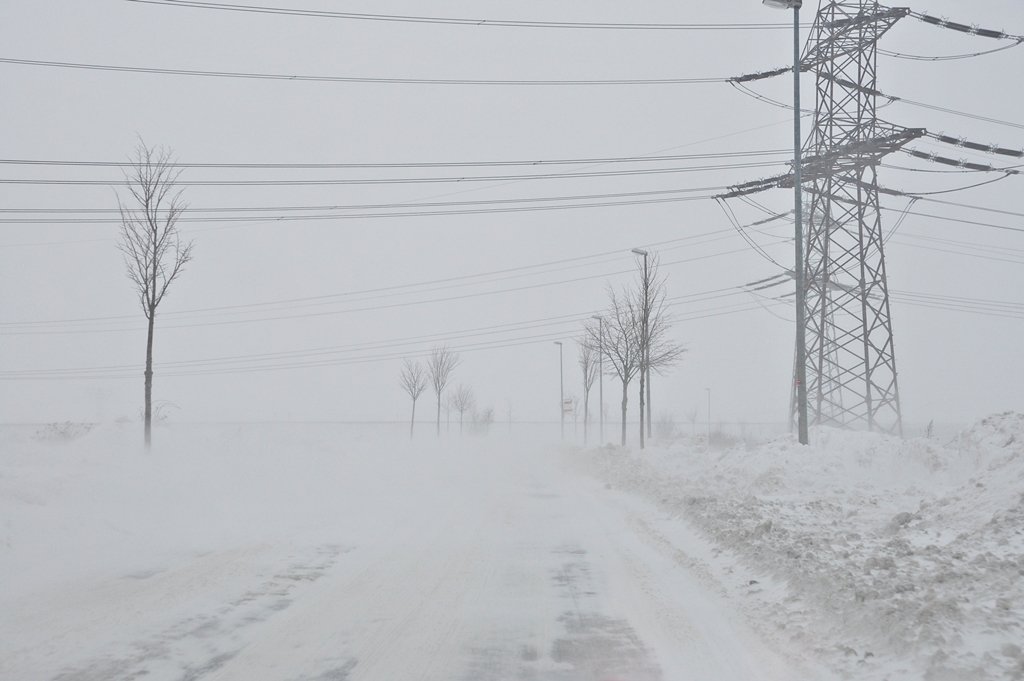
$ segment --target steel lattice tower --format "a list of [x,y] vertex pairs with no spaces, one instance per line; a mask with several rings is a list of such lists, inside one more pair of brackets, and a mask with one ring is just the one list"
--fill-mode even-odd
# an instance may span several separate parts
[[906,142],[906,131],[879,122],[876,116],[877,40],[908,11],[881,7],[873,0],[822,0],[801,63],[803,70],[816,70],[816,110],[812,132],[805,145],[809,202],[806,221],[805,262],[805,300],[808,414],[810,423],[870,429],[903,434],[876,173],[881,157]]

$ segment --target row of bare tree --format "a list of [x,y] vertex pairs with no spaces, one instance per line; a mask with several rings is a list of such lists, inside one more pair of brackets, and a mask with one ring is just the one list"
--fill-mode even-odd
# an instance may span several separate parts
[[[120,249],[148,324],[144,381],[145,445],[151,445],[154,327],[157,310],[168,290],[192,258],[193,244],[180,238],[176,223],[187,208],[178,185],[180,170],[168,149],[148,147],[141,139],[134,155],[124,170],[128,197],[118,199],[121,221]],[[597,323],[587,323],[579,343],[579,363],[583,373],[583,400],[585,433],[589,419],[589,394],[606,359],[605,374],[619,377],[622,386],[621,417],[623,446],[626,442],[629,385],[639,377],[640,447],[651,434],[650,383],[651,372],[662,374],[679,360],[685,349],[669,337],[670,316],[667,312],[665,278],[659,274],[658,258],[636,250],[643,257],[638,259],[639,276],[632,286],[608,290],[609,304]],[[440,434],[442,397],[460,360],[458,354],[443,346],[433,348],[423,367],[418,361],[406,360],[401,373],[401,384],[412,400],[411,434],[414,427],[416,403],[429,384],[436,397],[436,424]],[[462,385],[450,395],[451,406],[460,414],[460,429],[466,412],[473,407],[472,390]]]
[[[180,171],[169,150],[149,147],[140,140],[134,156],[125,171],[127,198],[118,197],[121,221],[120,249],[148,324],[144,384],[145,445],[151,442],[154,326],[157,310],[171,286],[193,256],[193,243],[181,240],[176,224],[187,207],[177,183]],[[670,318],[666,302],[665,278],[659,274],[658,258],[637,250],[639,277],[631,286],[608,289],[609,305],[597,323],[588,322],[579,341],[579,364],[583,373],[583,400],[585,433],[589,424],[589,394],[602,366],[606,375],[617,376],[622,386],[621,412],[622,444],[626,443],[629,386],[639,377],[640,447],[651,434],[650,381],[652,372],[662,374],[678,362],[685,349],[669,337]],[[412,400],[411,435],[414,430],[416,402],[429,384],[436,397],[436,425],[440,435],[442,397],[460,360],[458,354],[443,346],[432,349],[425,366],[414,360],[406,360],[399,381]],[[466,413],[473,407],[473,392],[463,385],[450,394],[450,403],[460,415],[460,428]]]
[[645,447],[645,439],[651,436],[650,382],[651,372],[663,375],[682,358],[685,348],[670,337],[671,316],[666,301],[665,277],[659,273],[659,258],[652,254],[638,259],[639,276],[635,282],[618,290],[608,287],[608,308],[598,318],[585,324],[583,334],[579,341],[579,365],[582,371],[585,433],[589,419],[589,395],[603,363],[605,375],[617,377],[621,384],[621,444],[626,445],[629,386],[636,378],[639,383],[640,448]]
[[[424,365],[417,360],[405,359],[400,376],[401,387],[412,399],[412,412],[410,422],[410,438],[414,435],[416,404],[419,398],[429,385],[436,396],[436,432],[440,436],[442,398],[455,370],[461,362],[459,355],[443,345],[432,349]],[[459,413],[461,430],[465,414],[475,405],[472,390],[465,386],[459,386],[449,397],[451,406]]]

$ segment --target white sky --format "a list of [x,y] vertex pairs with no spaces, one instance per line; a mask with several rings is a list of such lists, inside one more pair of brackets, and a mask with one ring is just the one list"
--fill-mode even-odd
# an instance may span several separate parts
[[[181,420],[385,420],[406,418],[407,399],[398,387],[399,356],[423,353],[430,341],[380,349],[385,342],[600,311],[607,285],[628,281],[632,247],[678,240],[660,248],[671,297],[737,287],[780,271],[745,244],[713,200],[585,209],[400,218],[183,224],[196,246],[195,260],[170,292],[158,318],[156,399],[175,403]],[[358,163],[543,159],[782,150],[792,145],[790,115],[721,84],[517,87],[262,81],[60,69],[0,63],[3,92],[2,158],[123,161],[141,136],[150,144],[169,146],[184,163]],[[0,5],[0,57],[122,66],[340,76],[477,79],[570,79],[724,77],[790,64],[790,35],[786,30],[680,32],[447,26],[233,13],[105,0],[45,0]],[[3,224],[0,235],[0,421],[102,420],[137,414],[141,405],[145,326],[116,248],[117,224]],[[1024,363],[1021,359],[1024,233],[909,216],[888,246],[890,290],[938,296],[934,308],[893,302],[894,330],[905,421],[966,421],[994,411],[1023,410]],[[681,367],[654,383],[654,415],[671,410],[680,422],[712,389],[715,420],[773,422],[786,419],[792,357],[791,311],[775,307],[782,320],[742,295],[678,304],[674,336],[690,349]],[[475,183],[186,188],[186,199],[195,208],[332,205],[503,199],[721,186],[782,172],[784,154],[776,167],[636,176]],[[275,0],[274,6],[355,12],[556,21],[711,23],[788,21],[755,0],[705,3],[595,1],[445,2]],[[455,348],[484,340],[513,347],[467,352],[455,380],[473,387],[481,403],[523,419],[557,419],[558,355],[552,340],[573,338],[579,326],[563,322],[447,341]],[[936,63],[879,57],[879,88],[888,94],[1004,120],[1019,121],[1021,48],[974,59]],[[1024,130],[896,104],[879,111],[885,121],[1017,148],[1024,146]],[[565,167],[421,170],[187,170],[182,179],[281,179],[565,172]],[[507,269],[608,252],[618,254],[513,274],[517,277],[375,298],[353,296],[210,314],[194,310],[326,296]],[[110,186],[0,184],[0,208],[115,208]],[[881,43],[886,50],[938,56],[989,49],[996,44],[905,19]],[[913,9],[1024,35],[1024,8],[1018,0],[931,0]],[[295,365],[297,350],[364,345],[360,352],[322,356],[326,366],[226,373],[225,357],[284,352],[275,365]],[[882,168],[883,185],[916,192],[939,191],[990,179],[992,175],[928,173]],[[1020,176],[988,186],[938,198],[1020,212]],[[117,168],[2,166],[1,178],[118,179]],[[1022,228],[1020,217],[919,202],[916,211]],[[1003,317],[952,310],[951,297],[1017,302]],[[86,379],[11,380],[11,371],[89,368]],[[1014,162],[925,141],[914,147],[995,165]],[[792,261],[791,245],[758,234],[759,241],[784,264]],[[757,197],[773,210],[788,210],[792,194],[778,190]],[[755,85],[765,95],[786,99],[790,82],[784,78]],[[207,359],[198,375],[176,376],[169,363]],[[939,170],[900,153],[888,159],[892,165]],[[123,317],[121,321],[32,325],[23,322]],[[399,304],[513,288],[518,290],[433,303]],[[578,383],[573,354],[566,352],[567,392]],[[669,166],[749,162],[742,158],[678,161]],[[606,378],[606,401],[614,414],[617,387]],[[339,364],[338,359],[394,357],[385,361]],[[813,103],[812,76],[804,81],[805,105]],[[764,217],[745,207],[741,221]],[[726,304],[744,311],[716,317]],[[94,369],[129,365],[130,373]]]

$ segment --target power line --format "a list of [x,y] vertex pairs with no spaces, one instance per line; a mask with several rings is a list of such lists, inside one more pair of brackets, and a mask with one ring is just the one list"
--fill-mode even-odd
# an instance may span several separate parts
[[1018,44],[1024,43],[1024,36],[1009,34],[999,30],[986,29],[973,25],[953,22],[944,18],[933,16],[918,12],[910,11],[909,15],[921,21],[932,25],[938,27],[968,34],[980,37],[1002,40],[1011,40]]
[[902,244],[914,248],[955,255],[961,257],[968,257],[985,260],[991,262],[1002,262],[1019,265],[1024,265],[1024,259],[1018,258],[1010,258],[998,257],[994,254],[982,252],[980,253],[974,253],[964,250],[964,246],[957,247],[956,249],[948,248],[943,248],[921,244],[909,243],[898,237],[891,240],[893,243]]
[[[241,218],[212,218],[205,220],[182,218],[184,222],[228,222],[240,224],[248,223],[361,219],[396,218],[492,214],[618,207],[709,200],[711,195],[698,195],[696,196],[678,196],[662,198],[567,204],[553,204],[534,206],[519,206],[492,208],[389,212],[285,216]],[[211,231],[215,228],[203,231]]]
[[[1014,122],[962,111],[948,107],[943,107],[885,93],[875,88],[819,72],[818,76],[834,82],[844,87],[888,100],[887,106],[892,103],[899,103],[988,123],[1020,129],[1024,129],[1024,124]],[[783,109],[792,110],[792,105],[766,97],[744,85],[744,83],[793,72],[791,67],[735,77],[726,80],[742,93]]]
[[[923,213],[912,211],[907,211],[907,214],[932,219],[975,226],[986,227],[1006,231],[1024,233],[1024,228],[1020,228],[958,218],[953,218],[948,216]],[[902,210],[885,206],[879,206],[880,210],[902,212]]]
[[996,144],[988,144],[973,142],[964,138],[959,138],[941,134],[927,133],[926,136],[937,141],[960,148],[986,153],[998,155],[1007,156],[1014,158],[1024,158],[1024,150],[1007,148]]
[[[272,211],[287,212],[325,211],[381,210],[501,205],[603,199],[631,198],[653,196],[673,196],[724,189],[724,187],[702,187],[681,189],[577,195],[439,202],[402,202],[378,204],[359,204],[324,206],[298,206],[238,208],[186,208],[182,212],[187,214],[192,213],[253,212],[260,213]],[[0,224],[120,224],[120,211],[116,209],[0,209],[0,214],[28,213],[33,214],[54,212],[59,215],[74,213],[97,214],[115,214],[119,219],[103,218],[0,218]],[[270,216],[188,217],[179,218],[178,222],[244,222],[328,219],[343,217],[330,214],[291,216],[284,215]],[[129,209],[128,213],[138,212]]]
[[135,3],[197,9],[230,11],[242,13],[366,21],[453,25],[483,27],[568,29],[705,31],[784,29],[791,28],[788,24],[748,23],[674,23],[570,22],[525,20],[510,20],[404,15],[356,13],[234,4],[191,0],[126,0]]
[[[400,169],[425,168],[538,166],[588,164],[641,163],[761,156],[776,156],[791,153],[784,149],[690,154],[621,156],[605,157],[502,160],[397,162],[373,163],[270,163],[169,162],[166,167],[180,169],[310,169],[314,170],[331,169]],[[56,166],[77,167],[110,167],[125,168],[134,165],[129,161],[65,160],[41,159],[0,159],[0,165]]]
[[[427,355],[428,351],[394,352],[393,348],[411,344],[415,340],[440,342],[442,338],[462,339],[577,323],[589,318],[590,312],[454,332],[368,343],[246,356],[242,355],[175,362],[158,365],[163,377],[177,377],[247,373],[366,364]],[[1001,318],[1024,319],[1024,303],[919,293],[893,291],[892,296],[903,304],[946,311],[961,312]],[[63,369],[20,370],[0,373],[0,377],[9,380],[91,380],[136,379],[137,367],[128,365]],[[471,352],[504,349],[543,342],[566,335],[566,331],[560,330],[506,339],[496,339],[449,346],[457,352]],[[737,303],[674,317],[672,321],[685,322],[764,309],[768,306],[780,306],[789,304],[776,299],[753,304]],[[671,308],[688,302],[697,303],[744,293],[743,287],[729,287],[721,289],[675,297],[667,305]],[[215,368],[218,362],[237,364],[255,360],[274,361],[296,359],[302,361],[271,364],[264,363]],[[316,359],[334,354],[367,352],[375,350],[386,350],[380,354],[330,359]]]
[[[301,306],[325,304],[360,298],[359,303],[384,294],[391,295],[403,295],[431,290],[438,285],[456,283],[475,286],[490,282],[480,280],[502,275],[548,269],[538,274],[547,274],[573,268],[557,266],[568,265],[575,266],[579,263],[624,254],[627,249],[619,248],[598,253],[476,273],[401,284],[305,297],[297,297],[237,305],[216,306],[181,310],[162,313],[162,318],[214,313],[221,314],[236,311],[258,311],[262,309],[286,306],[289,310]],[[0,322],[0,327],[48,326],[53,325],[135,320],[137,315],[119,315],[113,316],[14,322]],[[722,229],[684,237],[644,244],[643,247],[667,249],[698,240],[705,242],[719,240],[731,231]]]
[[[658,168],[648,168],[579,172],[522,174],[518,175],[478,175],[427,177],[303,179],[293,180],[179,180],[174,183],[178,186],[309,186],[418,184],[563,179],[668,174],[768,167],[777,166],[778,162],[750,162],[728,164]],[[123,186],[129,182],[125,179],[113,180],[61,179],[45,178],[0,179],[0,184],[33,185]]]
[[[411,344],[402,341],[410,339],[397,339],[386,344],[372,343],[359,346],[348,346],[347,350],[316,349],[295,353],[267,353],[263,357],[270,361],[296,359],[304,361],[273,364],[254,364],[231,367],[211,368],[206,365],[220,361],[237,363],[260,356],[238,356],[162,364],[157,366],[164,377],[179,376],[215,375],[310,368],[368,363],[422,356],[428,351],[412,352],[394,352],[393,348]],[[93,367],[66,369],[20,370],[0,373],[0,377],[10,380],[45,380],[134,378],[138,368],[129,364],[113,367]],[[540,342],[566,336],[566,331],[560,330],[509,339],[478,341],[463,345],[448,345],[453,350],[461,352],[501,349]],[[673,321],[689,321],[761,309],[740,303],[717,307],[713,310],[699,310],[685,316],[675,317]],[[674,297],[666,306],[670,308],[689,302],[698,303],[744,292],[725,289]],[[324,355],[371,351],[386,350],[384,354],[349,358],[315,359]],[[568,316],[569,322],[555,322],[555,326],[586,321],[592,312]],[[512,330],[521,331],[539,327],[543,328],[545,323]],[[469,334],[458,338],[463,339],[487,334]],[[440,336],[452,334],[436,334],[430,338],[437,342]]]
[[996,172],[1016,175],[1022,172],[1015,167],[998,167],[987,164],[974,163],[960,159],[954,159],[905,147],[899,150],[916,158],[939,164],[975,171],[986,172]]
[[[285,359],[300,359],[373,350],[389,349],[426,342],[442,343],[469,338],[579,323],[588,320],[593,312],[583,312],[439,333],[395,338],[377,341],[317,347],[300,350],[212,357],[195,360],[186,360],[163,362],[157,365],[162,369],[198,367],[221,363],[235,363],[262,360],[275,361]],[[724,288],[672,297],[668,299],[669,307],[706,302],[744,293],[737,287]],[[72,372],[117,371],[128,371],[137,372],[137,365],[99,366],[65,369],[16,370],[5,372],[6,375],[62,374]]]
[[1024,256],[1024,248],[1014,248],[1003,244],[997,245],[992,245],[976,242],[978,241],[963,241],[923,234],[903,232],[900,236],[902,238],[908,238],[942,244],[956,247],[962,249],[970,249],[984,251],[999,254],[1016,253]]
[[924,22],[934,26],[980,37],[1002,40],[1010,40],[1012,43],[992,49],[961,54],[932,56],[924,55],[915,55],[878,49],[878,52],[887,56],[920,61],[930,61],[934,62],[967,59],[986,55],[1017,47],[1024,42],[1024,36],[1013,35],[1001,31],[981,28],[977,26],[954,22],[938,17],[911,11],[908,15]]
[[27,66],[126,73],[134,73],[179,76],[303,82],[358,83],[455,86],[653,86],[722,83],[728,79],[711,77],[693,78],[627,79],[560,79],[538,80],[516,79],[458,79],[331,76],[251,72],[162,68],[71,62],[50,61],[0,57],[0,63]]
[[882,55],[894,58],[916,61],[941,62],[946,61],[960,60],[989,55],[1017,47],[1019,43],[1016,43],[987,50],[968,53],[963,53],[951,55],[917,55],[887,50],[879,49],[878,53]]
[[[224,326],[312,318],[409,307],[428,304],[459,301],[476,298],[538,289],[628,274],[634,271],[631,269],[612,272],[607,272],[560,280],[485,291],[477,291],[470,293],[434,298],[343,309],[242,319],[205,321],[164,325],[163,330],[203,327]],[[1,331],[0,336],[41,335],[124,332],[136,330],[135,328],[110,328],[53,330]],[[742,248],[661,263],[665,266],[687,263],[744,252],[747,250]]]
[[892,101],[906,104],[917,107],[957,116],[988,123],[1020,129],[1024,129],[1024,124],[1004,120],[961,111],[956,109],[929,104],[902,97],[898,97],[880,93],[879,94],[883,97]]

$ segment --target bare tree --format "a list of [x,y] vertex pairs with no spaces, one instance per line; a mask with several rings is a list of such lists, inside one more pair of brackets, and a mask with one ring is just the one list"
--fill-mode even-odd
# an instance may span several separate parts
[[650,254],[648,258],[643,258],[642,264],[638,262],[640,277],[636,286],[634,305],[638,310],[640,325],[641,364],[639,393],[640,413],[640,447],[644,447],[645,432],[648,439],[652,436],[651,379],[651,369],[660,374],[677,363],[684,351],[681,345],[671,340],[668,335],[671,320],[667,311],[665,278],[659,275],[659,260],[656,254]]
[[[659,375],[665,375],[668,369],[678,364],[686,350],[683,346],[672,339],[669,333],[671,326],[672,318],[667,308],[665,287],[662,281],[653,297],[648,333],[649,352],[647,356],[649,368]],[[649,395],[648,396],[648,409],[650,408]]]
[[599,359],[599,346],[592,343],[586,333],[577,343],[578,347],[578,363],[582,373],[584,425],[584,445],[587,445],[589,424],[589,394],[598,375]]
[[[605,357],[608,361],[609,373],[618,377],[622,385],[621,418],[621,440],[623,447],[626,443],[628,392],[629,384],[639,371],[641,366],[640,319],[639,311],[635,306],[633,297],[626,291],[617,294],[613,289],[609,289],[609,309],[604,315],[604,341],[602,345]],[[589,339],[596,345],[598,340],[596,327],[587,327]]]
[[459,414],[459,427],[460,436],[463,432],[464,414],[473,408],[475,401],[472,389],[465,385],[461,385],[451,394],[451,403],[453,407]]
[[493,407],[487,407],[478,410],[474,409],[472,416],[474,427],[478,433],[484,434],[488,432],[495,419],[495,413]]
[[578,434],[578,429],[579,415],[581,400],[576,394],[571,394],[568,398],[572,408],[574,436]]
[[696,423],[699,413],[699,408],[695,406],[686,412],[687,419],[691,424],[691,437],[694,438],[696,437]]
[[134,285],[142,308],[148,322],[144,379],[144,414],[145,444],[148,449],[151,445],[154,329],[157,310],[172,283],[192,258],[193,242],[182,242],[177,227],[177,222],[186,206],[177,183],[180,174],[169,149],[148,147],[140,140],[134,155],[125,169],[125,187],[128,194],[124,201],[118,194],[121,229],[119,248],[124,257],[128,276]]
[[415,420],[416,404],[419,397],[425,389],[427,385],[427,375],[424,369],[420,363],[409,359],[405,359],[403,365],[400,378],[400,382],[402,387],[412,399],[412,413],[410,423],[410,438],[413,438]]
[[431,385],[435,393],[437,401],[437,435],[440,435],[441,412],[442,396],[454,370],[460,363],[459,356],[444,346],[433,348],[427,362],[427,371]]

